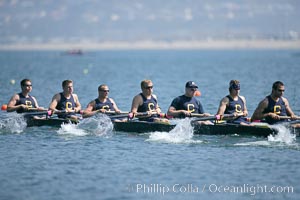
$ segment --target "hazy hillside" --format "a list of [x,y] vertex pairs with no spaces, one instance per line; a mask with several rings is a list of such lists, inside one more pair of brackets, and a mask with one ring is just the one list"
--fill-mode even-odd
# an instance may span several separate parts
[[169,41],[178,40],[235,39],[299,39],[300,27],[300,1],[296,0],[248,0],[244,1],[236,0],[121,0],[12,0],[1,0],[0,5],[0,44],[27,42],[41,43],[50,42],[67,42],[90,41],[98,42],[109,41],[126,41],[149,40]]

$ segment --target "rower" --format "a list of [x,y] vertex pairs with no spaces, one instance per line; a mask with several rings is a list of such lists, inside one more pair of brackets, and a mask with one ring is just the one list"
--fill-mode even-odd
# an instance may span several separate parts
[[[198,87],[194,81],[188,81],[185,86],[185,92],[183,95],[179,96],[174,99],[173,100],[168,110],[167,115],[172,116],[178,118],[192,117],[192,114],[199,114],[198,116],[204,117],[208,116],[212,116],[208,113],[205,113],[203,107],[201,103],[198,99],[195,98],[196,91],[198,91]],[[199,120],[197,123],[210,125],[214,123],[208,120],[204,120],[204,121]]]
[[246,117],[248,115],[248,111],[246,105],[246,100],[244,96],[239,96],[240,90],[240,81],[238,80],[231,80],[229,84],[229,95],[225,96],[220,102],[218,110],[217,115],[232,114],[234,119],[230,120],[227,120],[228,123],[232,123],[236,124],[245,125],[247,126],[252,125],[248,121]]
[[[62,82],[62,86],[63,92],[55,94],[53,97],[49,107],[50,111],[51,110],[58,114],[58,117],[61,118],[67,118],[78,119],[78,117],[73,113],[79,113],[81,109],[81,105],[78,98],[77,94],[73,94],[73,81],[71,80],[65,80]],[[61,112],[63,112],[60,114],[57,113]]]
[[137,116],[136,114],[140,112],[147,112],[148,114],[149,115],[139,117],[139,120],[142,121],[154,122],[169,123],[169,120],[167,119],[160,118],[161,110],[158,103],[157,98],[157,97],[153,92],[153,84],[151,80],[143,80],[140,85],[141,87],[142,92],[135,96],[132,101],[131,112],[133,116]]
[[[287,98],[283,97],[283,94],[285,90],[285,86],[284,86],[283,82],[279,81],[275,81],[272,86],[272,90],[271,94],[265,97],[258,105],[252,116],[252,120],[263,120],[270,124],[275,124],[288,121],[285,116],[290,116],[291,121],[292,120],[296,120],[298,117],[295,115],[290,106]],[[292,126],[296,127],[300,127],[300,124],[293,124]]]
[[[114,114],[120,114],[121,112],[118,107],[113,98],[109,98],[108,96],[109,92],[110,91],[108,86],[104,84],[103,84],[98,87],[98,97],[90,102],[87,106],[85,110],[83,112],[83,117],[85,118],[90,117],[98,113],[109,114],[107,113]],[[113,121],[126,121],[127,118],[122,118],[124,119],[116,119]]]
[[32,83],[30,79],[23,79],[20,83],[21,88],[21,92],[13,95],[7,105],[7,112],[11,112],[15,111],[18,113],[28,112],[33,111],[41,111],[45,109],[43,107],[39,107],[38,103],[35,97],[30,95],[29,93],[32,91]]

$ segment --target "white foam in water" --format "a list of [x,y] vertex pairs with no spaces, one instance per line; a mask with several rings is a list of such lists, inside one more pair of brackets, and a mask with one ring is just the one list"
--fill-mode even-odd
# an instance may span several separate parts
[[105,115],[101,114],[88,118],[84,119],[78,124],[62,124],[60,129],[57,132],[58,134],[65,135],[83,136],[90,135],[106,136],[108,137],[112,136],[113,126],[112,122],[111,122],[110,118]]
[[62,124],[60,129],[56,132],[61,135],[66,135],[83,136],[90,134],[84,130],[83,130],[77,127],[79,126],[75,124]]
[[271,127],[279,131],[278,132],[276,135],[272,136],[273,135],[268,136],[268,141],[273,142],[278,142],[287,144],[291,144],[295,143],[296,139],[296,135],[291,133],[289,129],[286,126],[282,125],[274,125]]
[[278,124],[280,125],[273,125],[271,126],[272,128],[277,130],[279,132],[275,135],[269,135],[267,139],[268,140],[251,142],[239,143],[238,143],[234,145],[241,146],[280,146],[284,145],[289,146],[293,146],[298,143],[296,143],[296,135],[291,133],[290,128],[289,130],[286,126],[282,125]]
[[169,132],[156,132],[150,133],[149,139],[145,140],[148,141],[164,142],[169,143],[201,143],[204,141],[198,140],[193,140],[193,127],[191,126],[190,119],[186,118],[187,119],[179,120],[175,120],[178,122],[175,128]]
[[10,113],[4,116],[5,118],[0,120],[0,123],[1,133],[5,132],[6,133],[21,133],[26,129],[27,125],[26,121],[23,117],[22,115],[14,113]]

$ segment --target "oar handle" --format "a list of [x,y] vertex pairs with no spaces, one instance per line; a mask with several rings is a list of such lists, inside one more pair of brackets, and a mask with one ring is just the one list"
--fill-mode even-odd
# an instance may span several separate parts
[[200,117],[192,121],[192,122],[199,121],[214,120],[218,120],[218,121],[222,120],[233,119],[244,115],[241,113],[239,114],[229,114],[219,115],[215,115],[204,117]]
[[151,112],[153,113],[147,112],[142,112],[134,113],[130,112],[128,115],[129,120],[130,119],[133,119],[135,117],[141,117],[151,115],[149,116],[153,115],[156,115],[158,113],[156,112]]
[[[109,116],[111,119],[124,118],[132,119],[136,117],[141,117],[157,115],[159,114],[156,112],[140,112],[136,113],[128,112],[121,112],[121,114],[119,114],[109,115]],[[173,117],[172,116],[168,116],[168,115],[164,113],[160,113],[159,116],[161,118],[165,118],[169,119]]]
[[233,114],[235,113],[232,114],[228,114],[220,115],[216,115],[216,120],[220,120],[233,119],[243,116],[245,115],[242,113]]
[[48,117],[53,115],[54,114],[82,114],[83,111],[82,110],[75,112],[69,112],[65,110],[59,110],[55,111],[49,110],[44,110],[46,111],[42,111],[38,112],[39,111],[33,112],[28,112],[23,114],[24,117],[38,116],[45,115]]
[[296,116],[298,117],[293,118],[290,116],[279,116],[279,119],[287,119],[300,120],[300,117]]
[[162,118],[166,118],[169,119],[173,117],[168,115],[165,113],[161,113],[150,111],[148,112],[143,112],[135,113],[135,114],[131,112],[128,114],[128,118],[131,119],[135,117],[151,116],[155,115],[159,115],[158,117]]
[[28,108],[28,111],[41,111],[39,112],[44,111],[48,111],[48,109],[38,108]]
[[54,110],[56,111],[49,110],[48,113],[49,111],[49,116],[50,116],[54,114],[81,114],[82,115],[83,114],[83,110],[75,111],[77,112],[73,111],[61,110]]
[[46,110],[48,111],[34,112],[28,112],[23,114],[24,117],[39,116],[43,115],[50,116],[52,115],[52,111],[50,110]]
[[119,114],[129,114],[129,112],[123,112],[109,111],[105,111],[104,114],[118,115]]
[[194,113],[190,113],[190,117],[209,117],[204,114]]

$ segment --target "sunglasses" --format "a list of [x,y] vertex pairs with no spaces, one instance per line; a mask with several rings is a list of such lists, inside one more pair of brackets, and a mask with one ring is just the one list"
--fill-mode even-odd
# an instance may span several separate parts
[[192,91],[196,91],[198,89],[194,87],[190,87],[188,88]]
[[276,91],[281,92],[285,92],[285,90],[279,90],[279,89]]
[[100,90],[98,91],[105,92],[109,92],[109,90]]
[[144,89],[153,89],[153,86],[146,86],[148,87],[144,87]]

